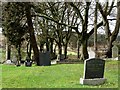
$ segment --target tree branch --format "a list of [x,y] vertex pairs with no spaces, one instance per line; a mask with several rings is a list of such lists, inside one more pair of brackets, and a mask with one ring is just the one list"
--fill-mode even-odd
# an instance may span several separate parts
[[105,17],[105,14],[103,10],[101,5],[100,4],[99,2],[98,4],[98,8],[103,17]]
[[116,0],[112,0],[112,1],[109,11],[108,10],[107,15],[109,15],[112,10],[114,6],[114,1]]
[[79,9],[72,3],[74,2],[70,2],[70,5],[73,7],[80,18],[83,24],[84,20],[81,14]]
[[[88,32],[88,37],[89,37],[94,33],[94,29],[93,27],[89,33]],[[101,27],[103,25],[103,21],[101,21],[98,25],[97,23],[97,28]]]
[[57,21],[51,17],[49,17],[45,15],[31,15],[33,16],[37,16],[45,18],[54,22],[60,25],[63,25],[73,29],[74,29],[78,28],[70,25],[64,24],[66,23],[61,23]]

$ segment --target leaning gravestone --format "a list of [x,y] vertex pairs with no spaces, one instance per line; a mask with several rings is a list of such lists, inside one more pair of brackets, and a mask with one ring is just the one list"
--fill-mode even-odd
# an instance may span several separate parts
[[84,74],[83,78],[80,78],[80,83],[83,84],[92,85],[96,85],[103,84],[106,80],[104,77],[104,73],[105,61],[101,59],[93,58],[91,59],[85,60],[84,65]]
[[51,65],[50,56],[50,52],[48,51],[44,52],[40,52],[39,55],[39,65],[42,66],[50,66]]
[[114,58],[118,57],[119,50],[117,46],[115,44],[112,48],[112,57]]

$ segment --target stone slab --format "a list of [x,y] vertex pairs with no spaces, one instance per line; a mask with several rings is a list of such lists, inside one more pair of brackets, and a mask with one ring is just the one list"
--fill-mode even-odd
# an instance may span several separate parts
[[107,79],[103,78],[99,78],[91,79],[86,79],[80,78],[80,84],[87,85],[97,85],[104,84]]
[[93,59],[89,59],[85,60],[84,65],[84,74],[83,78],[86,79],[90,79],[99,78],[103,78],[104,76],[104,72],[105,60],[104,60],[97,58],[91,58]]

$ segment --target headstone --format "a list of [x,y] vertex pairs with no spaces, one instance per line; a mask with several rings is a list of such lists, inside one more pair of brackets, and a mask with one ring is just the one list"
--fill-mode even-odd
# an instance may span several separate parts
[[7,64],[11,64],[12,63],[11,60],[7,60],[6,62]]
[[4,64],[12,65],[13,64],[11,60],[6,60]]
[[27,67],[31,67],[32,66],[32,62],[30,58],[29,57],[28,55],[25,62],[25,66]]
[[48,51],[44,52],[40,52],[39,55],[39,62],[40,66],[50,66],[51,64],[50,56],[50,52]]
[[102,84],[104,83],[106,79],[104,77],[104,73],[105,61],[101,59],[96,58],[92,58],[92,59],[85,60],[84,65],[84,74],[83,78],[80,78],[80,83],[83,84],[93,85]]
[[90,48],[88,52],[89,56],[89,60],[91,58],[95,58],[95,52]]
[[114,58],[118,57],[119,50],[117,46],[115,44],[112,48],[112,57]]
[[32,61],[25,61],[25,66],[27,67],[31,67],[32,65]]

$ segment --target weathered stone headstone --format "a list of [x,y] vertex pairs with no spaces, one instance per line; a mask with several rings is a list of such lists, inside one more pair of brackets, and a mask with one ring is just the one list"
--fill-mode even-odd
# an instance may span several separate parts
[[112,57],[114,58],[118,57],[119,50],[117,46],[115,44],[112,48]]
[[11,60],[6,60],[4,64],[12,65],[13,64]]
[[40,62],[39,61],[40,66],[47,66],[51,65],[50,54],[50,52],[48,51],[44,52],[40,52],[39,55],[39,60]]
[[85,60],[84,65],[84,74],[83,78],[80,78],[80,83],[83,84],[95,85],[99,84],[103,84],[104,83],[106,79],[104,79],[104,73],[105,61],[101,59],[93,58],[91,59]]
[[32,61],[25,61],[25,66],[27,67],[31,67],[32,65]]
[[91,58],[95,58],[95,54],[94,49],[93,51],[91,47],[88,51],[89,56],[89,60]]

